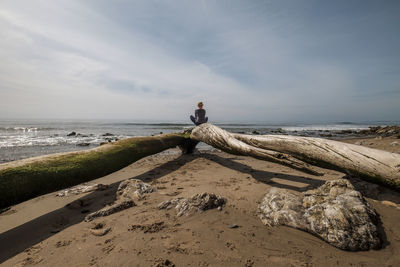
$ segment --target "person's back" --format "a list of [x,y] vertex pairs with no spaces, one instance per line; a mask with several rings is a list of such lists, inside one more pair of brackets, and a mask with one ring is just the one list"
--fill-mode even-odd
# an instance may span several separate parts
[[206,115],[206,112],[204,108],[203,110],[203,104],[204,103],[200,102],[198,104],[198,109],[195,110],[195,117],[191,115],[190,118],[193,123],[197,126],[208,121],[208,117],[204,116]]
[[201,124],[202,123],[208,122],[206,120],[206,111],[202,108],[198,108],[200,109],[195,110],[195,120],[196,122]]

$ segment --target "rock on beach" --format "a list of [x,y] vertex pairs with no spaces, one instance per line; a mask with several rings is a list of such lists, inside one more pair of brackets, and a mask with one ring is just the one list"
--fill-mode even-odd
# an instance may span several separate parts
[[196,194],[189,198],[178,198],[165,201],[159,204],[158,207],[160,209],[170,209],[174,207],[176,209],[178,217],[184,215],[189,215],[195,212],[204,212],[205,210],[217,208],[223,206],[227,202],[226,198],[216,195],[212,193],[202,193],[200,194]]
[[285,189],[271,188],[264,198],[259,206],[259,216],[263,223],[268,226],[285,225],[306,231],[315,235],[332,245],[341,249],[355,251],[381,248],[381,241],[377,229],[379,218],[375,211],[362,196],[360,192],[356,191],[349,181],[342,179],[336,180],[328,181],[323,185],[316,189],[307,191],[303,193],[289,191]]

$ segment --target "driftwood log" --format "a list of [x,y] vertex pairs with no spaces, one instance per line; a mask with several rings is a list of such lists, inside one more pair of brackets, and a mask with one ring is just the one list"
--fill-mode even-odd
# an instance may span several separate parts
[[69,187],[98,178],[118,170],[134,162],[139,159],[174,147],[179,146],[184,154],[192,153],[198,142],[204,142],[229,153],[249,156],[285,165],[315,175],[321,175],[312,165],[339,170],[365,179],[369,181],[385,185],[400,192],[400,154],[393,153],[325,139],[317,138],[277,135],[266,135],[260,136],[237,134],[233,134],[211,124],[206,123],[194,128],[190,133],[161,135],[152,137],[144,137],[130,138],[85,151],[63,153],[0,164],[0,209],[7,207],[37,196]]
[[96,148],[83,151],[62,153],[21,160],[2,164],[0,164],[0,209],[7,207],[40,195],[66,188],[104,176],[123,168],[136,161],[142,158],[179,145],[184,145],[188,138],[181,134],[166,134],[150,137],[142,137],[130,138],[107,144]]
[[304,137],[280,135],[263,135],[259,136],[239,134],[233,134],[211,124],[206,123],[194,128],[191,133],[190,138],[195,140],[204,142],[212,146],[229,153],[251,156],[257,158],[282,164],[311,173],[316,173],[309,164],[321,167],[335,169],[361,178],[369,181],[385,185],[400,192],[400,154],[394,153],[336,141],[319,138]]

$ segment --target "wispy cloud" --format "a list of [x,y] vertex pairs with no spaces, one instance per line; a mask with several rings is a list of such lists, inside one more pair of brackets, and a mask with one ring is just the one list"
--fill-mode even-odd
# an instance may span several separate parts
[[[337,2],[330,11],[321,7],[321,3],[299,2],[289,4],[281,1],[238,1],[140,1],[136,2],[116,1],[4,1],[0,10],[0,110],[1,117],[33,117],[155,119],[185,120],[198,100],[204,100],[211,118],[215,120],[256,120],[260,121],[301,120],[342,120],[351,117],[355,120],[382,119],[394,119],[393,111],[400,111],[393,99],[399,97],[398,91],[400,80],[398,75],[384,75],[385,81],[377,72],[382,69],[390,73],[398,73],[400,66],[394,43],[399,44],[399,36],[382,43],[374,39],[392,36],[398,30],[392,25],[388,28],[383,20],[393,21],[394,12],[400,8],[395,4],[370,8],[369,3],[347,9],[344,2]],[[381,104],[379,111],[371,111],[367,108],[377,95]],[[367,30],[372,26],[376,27],[372,33]],[[364,77],[375,82],[366,83]],[[378,31],[385,27],[385,32]]]

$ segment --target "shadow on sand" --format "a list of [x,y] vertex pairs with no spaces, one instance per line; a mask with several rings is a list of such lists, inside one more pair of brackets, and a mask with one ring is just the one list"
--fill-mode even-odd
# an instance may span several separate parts
[[[120,182],[112,183],[109,188],[103,191],[95,191],[76,200],[59,209],[46,214],[0,234],[0,264],[8,259],[38,243],[69,227],[83,221],[88,212],[93,212],[102,208],[106,205],[113,202],[115,199],[116,192]],[[154,180],[164,176],[171,172],[175,171],[188,162],[196,158],[190,155],[184,155],[176,159],[165,163],[155,168],[133,178],[148,181]]]
[[[117,189],[120,182],[112,183],[109,188],[103,191],[95,191],[76,200],[57,210],[48,213],[12,229],[0,234],[0,264],[19,253],[69,227],[83,221],[88,212],[93,212],[102,208],[106,205],[114,201]],[[217,163],[223,166],[249,175],[258,181],[277,187],[290,189],[298,191],[302,191],[318,187],[324,183],[324,181],[303,176],[299,176],[254,169],[248,165],[235,161],[236,157],[221,157],[212,153],[203,153],[197,154],[183,155],[135,177],[129,179],[139,179],[148,182],[158,179],[172,172],[177,170],[184,165],[198,158],[204,158]],[[305,188],[300,188],[276,182],[270,179],[276,178],[308,184]],[[384,230],[380,227],[381,234],[384,239],[384,245],[388,244]]]

